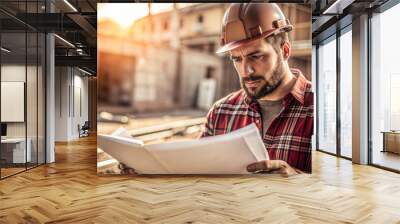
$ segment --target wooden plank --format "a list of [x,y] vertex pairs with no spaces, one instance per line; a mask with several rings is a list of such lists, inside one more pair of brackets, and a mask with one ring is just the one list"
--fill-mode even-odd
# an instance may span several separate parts
[[185,120],[176,121],[158,125],[151,126],[149,127],[145,127],[138,129],[128,130],[127,133],[133,137],[149,134],[157,132],[165,131],[178,128],[184,128],[190,126],[199,125],[204,123],[206,118],[202,117],[201,118],[197,118]]

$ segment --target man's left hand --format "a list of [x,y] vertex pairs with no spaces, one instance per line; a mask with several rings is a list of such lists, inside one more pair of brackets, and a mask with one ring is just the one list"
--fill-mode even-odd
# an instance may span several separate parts
[[247,171],[252,172],[277,172],[281,174],[282,176],[287,177],[302,173],[301,171],[292,167],[286,162],[282,160],[263,160],[265,161],[261,161],[254,163],[253,163],[247,166]]

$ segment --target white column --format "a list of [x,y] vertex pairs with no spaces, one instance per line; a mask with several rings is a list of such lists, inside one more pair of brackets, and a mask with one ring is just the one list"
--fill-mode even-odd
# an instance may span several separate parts
[[[46,163],[50,163],[55,162],[55,146],[54,142],[55,128],[55,45],[54,34],[50,33],[46,35],[46,97]],[[46,1],[46,12],[54,12],[54,6],[50,1]]]
[[55,161],[55,147],[54,143],[55,125],[55,51],[54,34],[47,34],[46,37],[46,86],[46,135],[46,163],[51,163]]
[[353,20],[352,29],[352,51],[353,53],[352,58],[353,64],[352,68],[353,72],[352,87],[352,93],[353,97],[352,106],[352,159],[354,163],[363,164],[368,164],[368,75],[368,63],[367,59],[368,55],[368,41],[367,37],[368,33],[368,15],[361,15],[361,16]]

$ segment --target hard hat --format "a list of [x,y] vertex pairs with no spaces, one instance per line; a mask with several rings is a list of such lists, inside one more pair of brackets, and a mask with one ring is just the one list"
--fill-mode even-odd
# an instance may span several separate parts
[[283,32],[287,32],[292,30],[292,26],[289,21],[284,15],[278,5],[274,3],[234,3],[229,7],[225,13],[223,20],[220,44],[222,47],[217,50],[216,54],[224,53],[239,47],[252,41],[263,38]]

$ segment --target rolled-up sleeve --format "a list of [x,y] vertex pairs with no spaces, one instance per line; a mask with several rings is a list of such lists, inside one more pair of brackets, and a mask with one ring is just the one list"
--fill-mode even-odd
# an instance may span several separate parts
[[206,119],[206,121],[204,125],[203,130],[200,136],[200,138],[206,137],[209,136],[214,136],[214,131],[215,113],[215,107],[213,106],[209,111],[207,114]]

